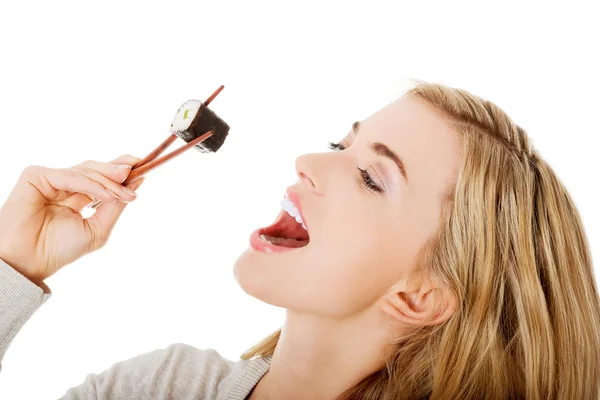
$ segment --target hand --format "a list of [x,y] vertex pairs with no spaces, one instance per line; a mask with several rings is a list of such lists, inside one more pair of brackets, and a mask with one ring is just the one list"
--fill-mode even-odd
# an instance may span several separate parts
[[[135,200],[135,193],[131,192],[140,186],[144,178],[133,181],[126,186],[121,185],[130,173],[131,169],[140,159],[129,155],[124,155],[110,162],[87,161],[70,168],[55,169],[38,166],[30,166],[25,168],[5,203],[0,209],[0,258],[12,267],[38,285],[61,268],[85,255],[102,247],[107,241],[113,228],[128,202]],[[80,212],[96,198],[100,199],[104,202],[97,208],[93,216],[84,219]]]

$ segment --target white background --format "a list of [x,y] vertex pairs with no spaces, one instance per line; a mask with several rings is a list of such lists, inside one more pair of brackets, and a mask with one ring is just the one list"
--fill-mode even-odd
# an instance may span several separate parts
[[583,218],[596,261],[600,254],[600,220],[597,206],[599,109],[598,15],[590,4],[570,2],[567,9],[546,3],[496,2],[490,5],[449,2],[335,2],[120,1],[1,1],[0,10],[0,197],[3,202],[24,166],[31,164],[65,168],[88,159],[107,161],[127,152],[141,158],[162,141],[180,104],[191,98],[203,100],[221,84],[227,86],[211,107],[233,127],[220,153],[207,155],[192,150],[151,173],[139,191],[139,198],[127,208],[106,247],[64,268],[46,282],[55,294],[25,325],[6,354],[0,379],[0,399],[50,399],[81,383],[89,372],[100,372],[115,362],[177,342],[213,349],[232,359],[282,323],[284,312],[246,296],[233,280],[232,263],[247,246],[250,232],[273,221],[285,188],[295,182],[294,159],[304,152],[327,151],[326,141],[343,138],[353,120],[362,119],[394,99],[410,76],[463,88],[497,103],[528,131],[534,143],[568,187]]

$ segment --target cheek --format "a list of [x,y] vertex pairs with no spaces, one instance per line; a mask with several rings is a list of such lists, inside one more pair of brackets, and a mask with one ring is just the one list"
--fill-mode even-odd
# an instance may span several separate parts
[[337,296],[338,302],[343,301],[346,311],[352,310],[356,311],[368,307],[378,300],[388,290],[399,281],[406,278],[414,266],[415,258],[429,230],[426,226],[418,229],[413,225],[417,222],[410,215],[403,218],[397,215],[383,215],[372,216],[367,220],[357,221],[356,225],[361,227],[360,231],[349,229],[339,235],[332,249],[325,252],[329,258],[323,267],[327,269],[331,275],[339,279],[331,286],[333,296]]
[[318,301],[312,306],[330,315],[339,317],[359,312],[371,306],[395,283],[402,277],[406,262],[401,254],[404,250],[395,240],[382,238],[381,226],[376,230],[365,229],[359,233],[348,229],[344,235],[340,235],[327,241],[326,247],[315,249],[312,254],[313,260],[307,266],[306,276],[312,278],[312,282],[304,281],[303,284],[309,286],[313,294],[313,298]]
[[331,317],[341,317],[361,311],[373,304],[389,286],[390,279],[386,275],[386,265],[373,256],[379,253],[378,248],[355,237],[344,246],[331,241],[320,243],[303,251],[281,255],[268,255],[247,251],[240,255],[234,266],[234,276],[240,287],[249,295],[274,306]]
[[249,250],[243,253],[235,263],[234,272],[237,282],[246,293],[271,305],[321,315],[340,317],[359,312],[371,306],[394,284],[405,276],[412,264],[417,247],[417,240],[410,220],[399,221],[397,215],[392,222],[390,216],[376,215],[358,215],[354,212],[345,214],[344,223],[340,222],[341,217],[337,212],[335,217],[330,213],[321,220],[318,234],[308,247],[282,254],[259,254]]

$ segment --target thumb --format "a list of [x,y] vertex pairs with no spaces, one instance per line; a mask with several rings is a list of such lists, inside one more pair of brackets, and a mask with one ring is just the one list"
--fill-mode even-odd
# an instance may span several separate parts
[[[92,248],[96,249],[105,244],[109,237],[112,230],[120,216],[128,204],[120,201],[113,202],[103,202],[97,209],[93,216],[87,219],[89,225],[92,233],[95,237],[91,237],[92,243]],[[145,177],[142,177],[126,185],[125,186],[135,191],[139,188],[145,179]]]

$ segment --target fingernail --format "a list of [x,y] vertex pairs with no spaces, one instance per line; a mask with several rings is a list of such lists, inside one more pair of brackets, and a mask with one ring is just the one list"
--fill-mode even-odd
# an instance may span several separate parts
[[107,193],[108,193],[116,199],[120,199],[120,198],[117,194],[113,192],[108,189],[105,189]]
[[140,187],[143,182],[144,182],[145,178],[141,178],[134,181],[130,188],[135,191],[136,190]]
[[123,185],[122,189],[124,192],[133,196],[137,196],[137,193],[132,190],[131,189],[124,186]]
[[123,165],[119,165],[118,168],[122,170],[130,170],[132,167],[129,165],[121,164]]

